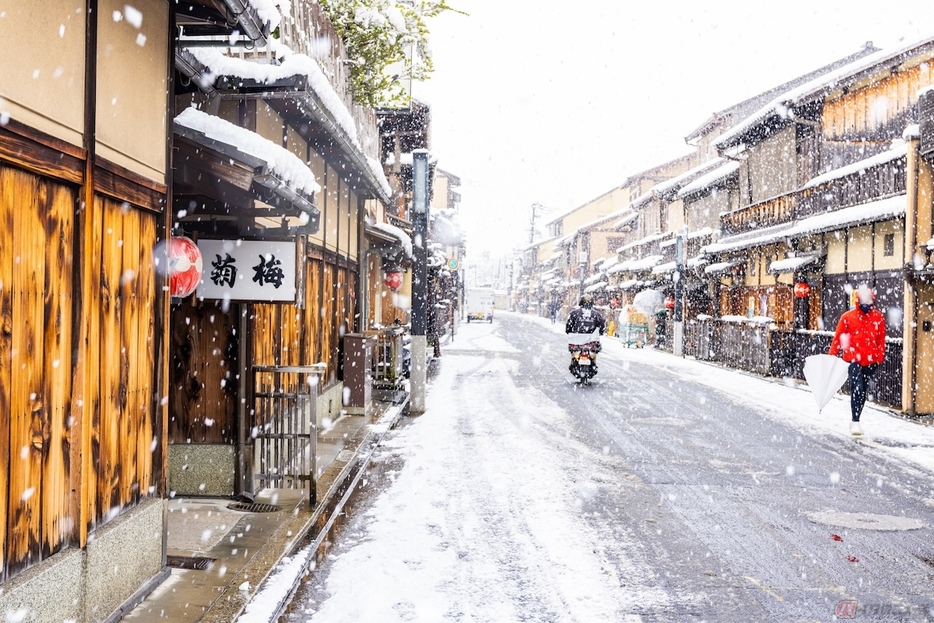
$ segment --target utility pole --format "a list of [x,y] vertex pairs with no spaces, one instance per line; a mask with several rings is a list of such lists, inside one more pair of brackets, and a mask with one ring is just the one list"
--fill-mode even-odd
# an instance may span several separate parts
[[673,335],[672,353],[676,356],[683,356],[683,282],[686,248],[688,236],[688,229],[686,225],[683,234],[678,235],[676,239],[675,255],[676,267],[673,275],[674,283]]
[[417,415],[425,412],[426,404],[427,362],[428,276],[427,227],[428,221],[428,150],[424,149],[413,150],[413,246],[412,327],[410,372],[411,392],[410,412]]
[[542,205],[537,203],[533,203],[530,208],[531,212],[530,217],[530,224],[529,243],[530,245],[534,243],[534,238],[536,229],[535,225],[538,217],[537,211],[544,209]]

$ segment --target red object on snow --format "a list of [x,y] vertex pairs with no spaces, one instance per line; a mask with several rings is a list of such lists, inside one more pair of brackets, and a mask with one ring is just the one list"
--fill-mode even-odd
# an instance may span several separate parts
[[171,296],[182,298],[186,297],[193,293],[200,282],[203,271],[203,260],[202,255],[195,242],[189,238],[182,236],[169,238],[167,249],[169,268],[169,284]]
[[831,538],[835,541],[843,541],[843,539],[840,535],[833,533],[831,533]]
[[858,563],[859,561],[859,559],[857,557],[853,556],[848,556],[847,559],[849,562],[854,563]]
[[384,283],[386,287],[393,291],[397,290],[401,287],[403,279],[402,277],[402,273],[398,271],[390,271],[385,273],[384,279]]
[[806,298],[809,296],[810,288],[809,284],[806,282],[799,282],[794,285],[794,295],[798,298]]

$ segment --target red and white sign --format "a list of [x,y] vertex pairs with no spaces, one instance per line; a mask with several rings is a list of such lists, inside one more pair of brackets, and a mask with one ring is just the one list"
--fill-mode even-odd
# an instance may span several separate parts
[[794,287],[794,295],[798,298],[806,298],[809,296],[810,288],[809,284],[805,282],[797,282]]

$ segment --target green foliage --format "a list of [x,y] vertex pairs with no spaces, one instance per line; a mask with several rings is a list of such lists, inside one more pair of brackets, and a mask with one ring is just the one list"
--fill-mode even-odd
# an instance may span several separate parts
[[373,107],[407,106],[409,96],[399,79],[425,80],[434,69],[428,45],[429,30],[425,20],[451,9],[444,0],[319,0],[338,35],[343,41],[349,58],[350,88],[355,100],[362,105]]

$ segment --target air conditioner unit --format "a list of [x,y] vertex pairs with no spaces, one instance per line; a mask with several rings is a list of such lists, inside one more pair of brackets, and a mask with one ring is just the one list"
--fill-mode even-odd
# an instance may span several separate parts
[[920,153],[924,156],[930,156],[934,155],[934,89],[928,89],[920,95],[918,105],[920,128]]

